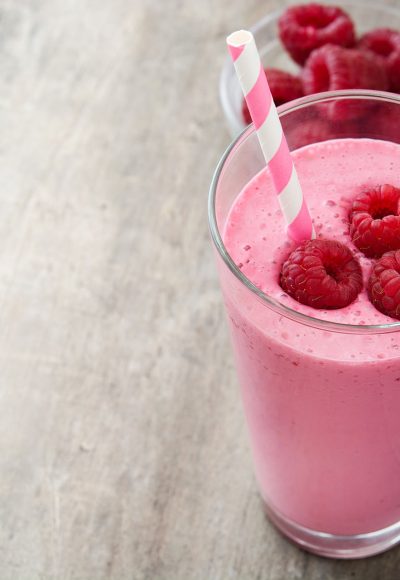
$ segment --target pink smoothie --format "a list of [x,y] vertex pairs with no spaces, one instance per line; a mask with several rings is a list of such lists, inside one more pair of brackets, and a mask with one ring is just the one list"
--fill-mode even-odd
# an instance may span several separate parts
[[[264,171],[253,179],[238,196],[230,212],[224,234],[225,246],[238,267],[262,291],[293,310],[322,320],[361,326],[361,332],[348,334],[303,324],[286,317],[269,308],[246,289],[223,287],[232,333],[234,347],[259,484],[265,501],[273,510],[296,523],[311,529],[336,534],[355,534],[375,531],[400,521],[400,344],[398,332],[382,334],[364,332],[364,326],[397,322],[377,311],[370,303],[364,290],[349,307],[331,311],[317,310],[301,305],[284,293],[278,283],[280,266],[293,247],[284,234],[285,226],[268,173]],[[349,236],[348,215],[351,201],[364,187],[387,183],[400,187],[400,145],[377,140],[343,139],[308,146],[293,153],[294,162],[319,237],[339,240],[349,246],[358,257],[367,280],[371,262],[358,253]]]

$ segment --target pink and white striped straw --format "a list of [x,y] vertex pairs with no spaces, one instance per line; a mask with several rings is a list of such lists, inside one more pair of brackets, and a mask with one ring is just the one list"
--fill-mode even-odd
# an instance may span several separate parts
[[246,102],[257,133],[262,151],[271,174],[281,208],[287,223],[288,235],[297,242],[316,237],[313,226],[293,162],[262,65],[253,35],[249,31],[241,30],[233,33],[227,38],[227,43]]

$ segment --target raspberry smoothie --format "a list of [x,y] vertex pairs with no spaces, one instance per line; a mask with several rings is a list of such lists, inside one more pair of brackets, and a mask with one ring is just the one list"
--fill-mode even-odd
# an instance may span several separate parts
[[[349,235],[349,213],[353,199],[364,189],[388,183],[400,187],[400,145],[379,140],[361,139],[340,139],[306,146],[292,153],[301,184],[313,219],[318,238],[337,240],[349,247],[361,265],[365,287],[350,305],[336,310],[318,310],[297,302],[282,290],[279,281],[281,266],[295,246],[284,236],[285,226],[268,173],[264,170],[246,185],[231,207],[223,235],[225,247],[238,268],[262,292],[290,310],[283,312],[273,304],[269,307],[230,273],[221,270],[221,282],[227,308],[258,481],[266,504],[278,517],[314,531],[338,535],[357,535],[384,529],[400,520],[400,343],[397,332],[381,333],[368,331],[367,325],[395,324],[396,320],[378,311],[371,303],[365,290],[373,262],[355,247]],[[358,325],[358,329],[341,329],[337,324]]]

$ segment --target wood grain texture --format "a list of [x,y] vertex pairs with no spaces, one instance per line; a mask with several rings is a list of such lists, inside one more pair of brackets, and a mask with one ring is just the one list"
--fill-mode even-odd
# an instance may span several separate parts
[[397,580],[400,576],[400,549],[360,562],[335,562],[308,555],[284,540],[264,518],[252,473],[247,440],[206,222],[206,198],[212,171],[229,139],[217,98],[218,75],[225,56],[224,36],[234,28],[250,25],[258,17],[282,4],[277,0],[215,1],[149,0],[0,0],[0,359],[0,580],[131,580],[257,580]]

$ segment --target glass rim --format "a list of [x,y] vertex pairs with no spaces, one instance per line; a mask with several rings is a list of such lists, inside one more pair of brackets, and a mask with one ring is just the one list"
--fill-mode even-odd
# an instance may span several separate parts
[[[218,186],[223,170],[233,151],[240,147],[254,131],[254,127],[251,123],[230,143],[218,163],[211,182],[208,199],[208,221],[212,240],[222,260],[231,272],[247,290],[251,292],[269,308],[288,318],[316,328],[333,331],[341,333],[370,334],[393,332],[400,330],[400,321],[391,323],[374,325],[358,325],[335,322],[304,314],[285,305],[265,293],[252,283],[241,271],[236,265],[227,251],[218,227],[215,205]],[[373,99],[381,102],[394,103],[400,105],[400,95],[388,92],[357,89],[329,91],[306,96],[277,107],[279,117],[283,117],[288,114],[306,107],[313,103],[324,102],[345,98],[360,99]]]

